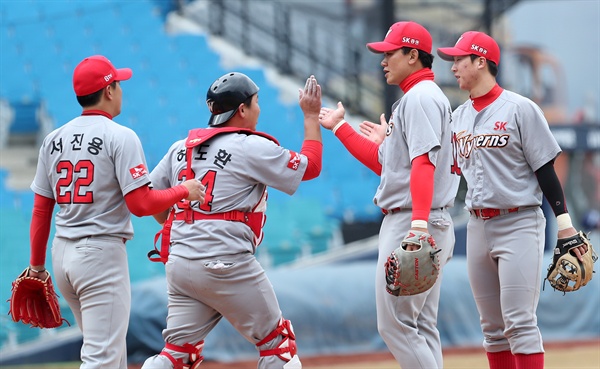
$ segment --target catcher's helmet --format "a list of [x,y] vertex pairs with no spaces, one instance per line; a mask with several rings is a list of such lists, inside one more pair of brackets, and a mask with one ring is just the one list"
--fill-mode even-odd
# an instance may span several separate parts
[[224,75],[217,79],[210,87],[207,92],[206,101],[209,109],[212,114],[209,120],[208,126],[216,126],[227,122],[237,111],[239,105],[258,92],[259,88],[249,77],[242,73],[236,72],[232,72]]

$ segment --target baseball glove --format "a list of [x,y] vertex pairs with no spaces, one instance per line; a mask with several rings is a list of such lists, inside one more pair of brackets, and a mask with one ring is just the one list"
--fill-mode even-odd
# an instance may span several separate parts
[[9,313],[13,321],[17,322],[21,321],[25,324],[29,324],[33,327],[48,328],[55,328],[61,326],[64,321],[70,325],[66,319],[62,318],[58,301],[58,296],[55,291],[49,272],[45,280],[29,276],[29,266],[20,275],[12,284]]
[[[546,279],[555,290],[563,291],[563,293],[575,291],[584,286],[591,280],[594,272],[593,269],[594,263],[598,258],[587,235],[581,231],[572,237],[558,239],[554,252],[552,263],[549,265]],[[587,244],[587,251],[583,256],[583,262],[579,261],[577,257],[569,251],[574,248],[582,245]]]
[[[395,296],[400,296],[415,295],[426,291],[430,289],[436,281],[439,273],[440,266],[438,254],[442,249],[438,249],[433,237],[429,234],[422,232],[411,230],[402,242],[400,247],[394,250],[388,258],[385,267],[386,288],[387,292]],[[417,245],[420,249],[413,251],[406,251],[407,245]]]

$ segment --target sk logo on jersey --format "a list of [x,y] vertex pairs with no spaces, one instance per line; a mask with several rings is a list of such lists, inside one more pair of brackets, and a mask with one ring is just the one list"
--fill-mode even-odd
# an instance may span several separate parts
[[300,158],[299,154],[295,152],[290,150],[290,158],[287,167],[294,170],[297,170],[299,166],[300,162]]
[[506,126],[508,122],[504,122],[498,121],[494,123],[494,130],[501,130],[505,131],[507,130]]
[[144,175],[148,173],[146,168],[144,164],[141,164],[129,169],[133,179],[137,179]]

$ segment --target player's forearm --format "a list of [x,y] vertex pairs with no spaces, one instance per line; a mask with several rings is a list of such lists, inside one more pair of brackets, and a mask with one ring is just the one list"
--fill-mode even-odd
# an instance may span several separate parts
[[35,270],[41,270],[45,264],[47,243],[49,238],[53,209],[55,204],[55,200],[36,194],[35,193],[34,204],[32,211],[32,218],[30,228],[30,242],[31,248],[30,265],[34,267],[39,267]]
[[308,161],[307,167],[302,179],[304,181],[316,178],[320,174],[322,166],[322,149],[323,145],[320,141],[312,140],[305,140],[301,149],[301,154],[307,157]]
[[358,160],[378,175],[381,175],[382,167],[378,159],[378,153],[379,145],[367,139],[359,134],[346,122],[335,129],[334,133],[350,153]]
[[168,217],[169,211],[167,210],[164,211],[153,215],[153,216],[158,223],[162,225],[164,224]]
[[315,116],[305,114],[304,123],[304,140],[310,140],[322,142],[322,137],[321,130],[318,118],[318,114]]
[[140,217],[157,214],[167,210],[176,203],[181,200],[186,198],[189,194],[188,189],[182,185],[177,186],[162,190],[152,190],[147,186],[143,186],[129,193],[124,197],[127,205],[132,214]]
[[417,157],[412,161],[412,165],[410,179],[410,188],[412,200],[412,221],[426,221],[428,220],[432,203],[434,188],[434,175],[435,167],[430,161],[427,153]]
[[544,196],[550,205],[557,219],[558,233],[558,238],[565,238],[574,235],[576,231],[572,224],[571,218],[568,212],[563,190],[560,182],[554,168],[553,161],[550,161],[544,165],[535,172],[537,179]]
[[555,215],[555,217],[568,212],[562,187],[554,168],[553,161],[550,161],[535,172],[540,188],[551,207]]

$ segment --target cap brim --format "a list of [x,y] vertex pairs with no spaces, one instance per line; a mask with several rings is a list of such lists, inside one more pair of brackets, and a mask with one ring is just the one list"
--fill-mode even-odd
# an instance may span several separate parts
[[457,56],[464,56],[469,55],[471,54],[463,50],[453,47],[447,47],[445,48],[439,48],[437,49],[437,53],[441,59],[448,61],[454,61],[454,57]]
[[366,46],[369,50],[370,51],[374,53],[383,53],[392,51],[397,50],[401,48],[401,46],[390,43],[388,42],[383,41],[379,42],[375,42],[369,43]]
[[237,109],[233,109],[233,110],[223,113],[215,115],[213,113],[210,118],[208,124],[210,126],[214,126],[222,124],[228,121],[237,111]]
[[130,79],[132,76],[132,70],[129,68],[123,68],[121,69],[117,69],[117,74],[115,78],[115,80],[120,81],[122,81]]

